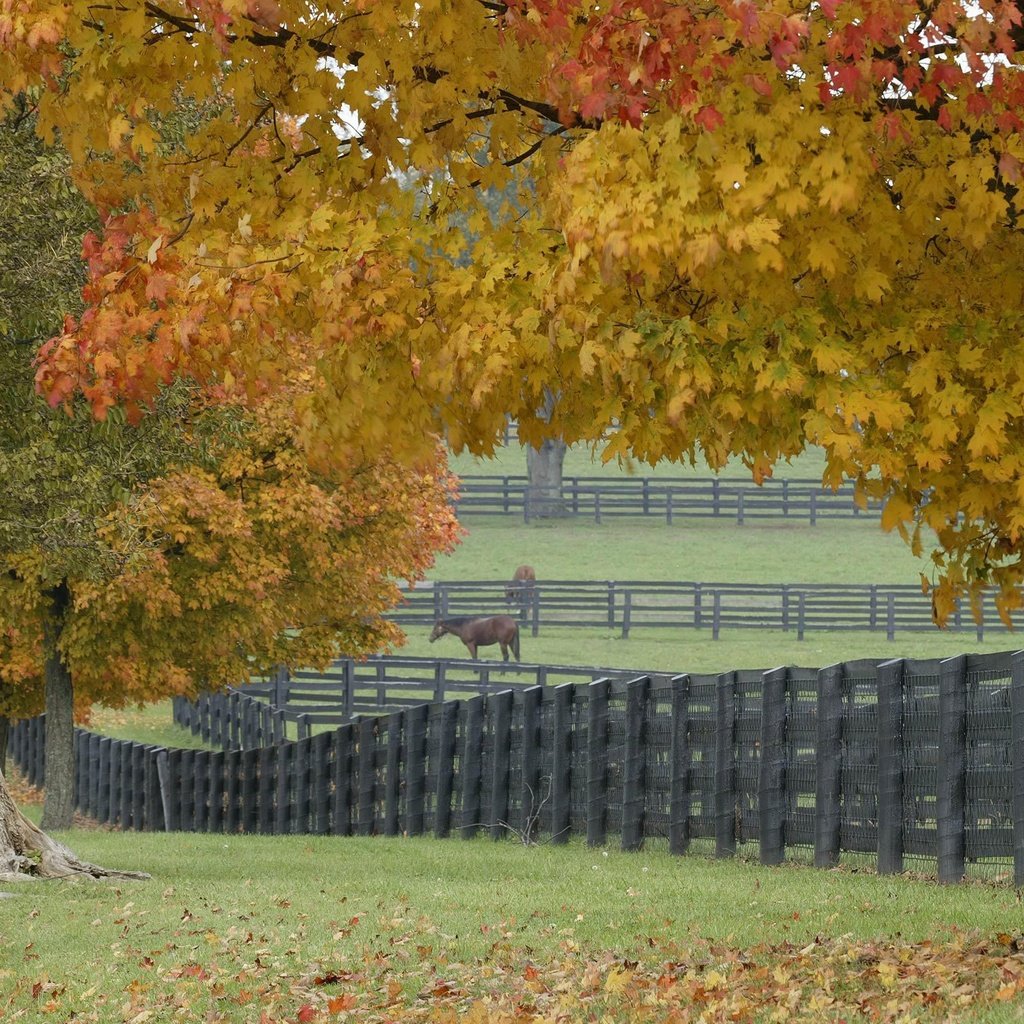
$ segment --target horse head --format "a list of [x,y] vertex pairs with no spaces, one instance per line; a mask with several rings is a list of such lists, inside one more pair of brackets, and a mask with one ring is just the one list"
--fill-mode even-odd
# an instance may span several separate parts
[[432,643],[445,634],[447,630],[444,624],[440,619],[435,624],[428,640]]

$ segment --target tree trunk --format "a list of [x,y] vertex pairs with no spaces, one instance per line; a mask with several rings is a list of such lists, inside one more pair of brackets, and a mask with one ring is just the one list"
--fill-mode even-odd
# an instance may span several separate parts
[[66,830],[72,827],[74,806],[73,692],[72,681],[59,649],[59,640],[64,621],[64,616],[70,601],[70,594],[64,582],[49,591],[50,605],[44,626],[44,669],[46,714],[44,775],[45,801],[41,825],[43,829]]
[[6,771],[6,763],[10,729],[10,719],[4,715],[0,715],[0,776]]
[[44,878],[145,879],[151,877],[145,873],[106,869],[80,860],[65,846],[38,828],[18,811],[9,792],[4,776],[0,772],[0,883]]
[[559,439],[548,439],[543,442],[540,448],[526,447],[527,471],[529,480],[526,497],[529,518],[550,518],[568,515],[568,510],[562,496],[563,463],[567,448],[566,443]]

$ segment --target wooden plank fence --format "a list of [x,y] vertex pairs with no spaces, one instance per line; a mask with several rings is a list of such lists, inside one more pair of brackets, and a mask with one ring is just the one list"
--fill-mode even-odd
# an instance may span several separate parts
[[[602,846],[614,835],[627,851],[659,838],[679,855],[704,838],[721,858],[734,855],[744,843],[756,844],[762,863],[779,864],[795,847],[813,851],[815,864],[833,866],[848,851],[876,854],[880,872],[899,872],[912,859],[926,871],[929,863],[942,881],[959,881],[972,861],[995,859],[1012,862],[1016,886],[1024,883],[1024,653],[931,660],[854,661],[819,670],[799,668],[608,679],[506,687],[375,715],[359,715],[295,741],[282,739],[273,719],[259,719],[249,705],[268,701],[235,691],[219,714],[222,732],[243,738],[248,720],[259,746],[200,751],[163,749],[76,731],[76,806],[87,814],[126,829],[243,832],[517,837],[564,842],[572,835]],[[18,722],[11,731],[11,756],[34,784],[43,784],[44,719]],[[266,684],[268,695],[285,683],[277,677]]]
[[748,480],[716,478],[621,478],[564,476],[559,498],[531,499],[528,477],[520,475],[463,475],[460,480],[456,509],[459,515],[516,515],[528,522],[536,516],[560,515],[592,518],[596,524],[609,519],[638,516],[659,518],[670,524],[679,519],[707,518],[728,519],[740,525],[753,520],[805,521],[813,526],[820,520],[879,517],[882,505],[875,501],[862,508],[855,502],[853,484],[845,484],[835,491],[823,487],[819,479],[769,479],[759,486]]
[[[580,626],[616,630],[626,639],[634,629],[708,629],[715,640],[725,631],[751,628],[795,633],[799,641],[811,632],[844,630],[878,633],[893,641],[898,633],[934,631],[931,602],[918,585],[877,584],[724,583],[683,581],[566,581],[541,579],[529,590],[520,592],[512,603],[506,599],[507,581],[432,581],[404,591],[404,603],[389,616],[403,627],[432,625],[439,618],[464,615],[516,614],[523,632],[528,629],[535,637],[543,627]],[[976,623],[968,609],[956,608],[947,626],[950,631],[967,631],[983,639],[986,632],[1007,632],[996,611],[994,589],[981,595],[982,623]]]

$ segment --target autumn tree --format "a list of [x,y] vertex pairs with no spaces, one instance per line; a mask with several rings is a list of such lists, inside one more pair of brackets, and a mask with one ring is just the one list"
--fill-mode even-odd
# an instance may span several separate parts
[[[283,363],[291,331],[307,333],[322,351],[317,385],[303,406],[304,435],[319,458],[355,458],[385,437],[406,455],[424,452],[424,439],[442,427],[455,447],[488,451],[511,413],[528,441],[612,438],[608,452],[646,459],[744,458],[757,480],[812,441],[827,452],[826,483],[847,479],[887,502],[884,522],[918,546],[937,534],[935,611],[941,621],[959,592],[998,582],[1004,612],[1017,605],[1024,498],[1017,193],[1022,161],[1021,9],[1013,1],[827,0],[818,4],[625,0],[408,0],[311,4],[301,0],[133,0],[100,10],[82,0],[22,0],[0,8],[0,77],[9,91],[61,80],[40,99],[41,124],[66,138],[80,186],[105,214],[86,297],[87,310],[46,348],[39,383],[55,402],[80,391],[100,414],[114,402],[145,403],[161,381],[182,370],[246,392]],[[535,184],[530,208],[491,225],[477,197],[522,173]],[[206,109],[173,161],[160,152],[159,122],[184,98]],[[465,239],[451,227],[457,209],[480,231],[468,265],[453,260]],[[559,396],[549,421],[539,416],[546,388]],[[420,181],[419,201],[399,183]]]
[[[44,146],[31,127],[34,111],[24,98],[0,128],[0,524],[0,715],[17,718],[47,710],[46,795],[43,828],[68,827],[72,808],[72,713],[99,703],[114,707],[224,686],[279,664],[322,665],[337,655],[373,652],[402,639],[383,614],[400,599],[397,580],[417,580],[457,535],[443,457],[435,451],[419,472],[398,465],[382,443],[373,456],[336,474],[315,473],[297,438],[296,405],[309,389],[315,351],[305,338],[291,338],[288,363],[241,407],[221,385],[203,388],[182,378],[160,388],[137,423],[130,425],[119,408],[99,422],[79,398],[52,409],[35,391],[32,360],[40,340],[81,307],[79,292],[85,270],[78,254],[96,215],[69,181],[67,160],[59,146]],[[71,851],[26,821],[14,808],[0,773],[0,875],[121,875],[79,861]]]

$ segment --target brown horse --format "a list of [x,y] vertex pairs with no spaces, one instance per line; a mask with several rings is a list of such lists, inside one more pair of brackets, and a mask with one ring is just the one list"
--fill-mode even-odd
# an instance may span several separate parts
[[437,620],[430,637],[431,643],[447,633],[460,638],[467,647],[471,658],[477,658],[477,647],[498,643],[501,647],[503,660],[508,661],[508,650],[512,650],[515,660],[519,661],[520,656],[518,627],[514,619],[505,615],[488,617],[458,617]]
[[511,605],[518,604],[523,612],[532,605],[535,593],[536,577],[534,568],[526,563],[516,568],[512,579],[506,587],[505,595],[507,604]]

